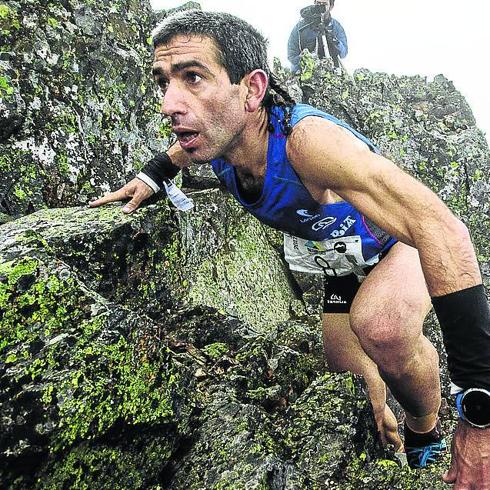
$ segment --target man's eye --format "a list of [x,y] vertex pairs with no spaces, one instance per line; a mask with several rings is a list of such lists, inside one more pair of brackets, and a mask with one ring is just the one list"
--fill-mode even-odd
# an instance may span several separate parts
[[194,72],[189,72],[187,73],[186,74],[186,79],[189,83],[194,84],[195,84],[199,83],[202,79],[202,77],[196,73]]
[[168,86],[168,81],[167,81],[163,79],[160,79],[156,80],[158,86],[162,94],[165,94],[166,91]]

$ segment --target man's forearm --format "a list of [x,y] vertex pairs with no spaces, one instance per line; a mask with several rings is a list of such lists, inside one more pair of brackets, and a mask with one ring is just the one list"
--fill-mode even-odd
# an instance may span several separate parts
[[[423,270],[429,292],[432,297],[444,295],[481,284],[482,280],[475,252],[468,229],[459,219],[454,216],[440,200],[430,202],[429,197],[425,202],[429,210],[419,209],[419,220],[411,228],[411,238],[420,255]],[[424,215],[429,215],[430,219],[424,219]],[[414,215],[412,221],[416,219]]]
[[448,367],[451,379],[456,389],[481,388],[490,390],[490,311],[482,284],[442,296],[431,298],[442,330],[444,342],[448,358]]
[[490,310],[483,286],[474,248],[467,228],[455,217],[450,218],[441,216],[441,223],[446,223],[447,227],[442,227],[437,235],[432,235],[432,239],[418,247],[426,279],[432,299],[433,306],[439,321],[448,358],[448,367],[454,391],[472,388],[482,388],[490,390]]

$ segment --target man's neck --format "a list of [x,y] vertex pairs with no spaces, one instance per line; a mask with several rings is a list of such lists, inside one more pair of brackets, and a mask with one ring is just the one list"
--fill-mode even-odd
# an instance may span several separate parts
[[240,173],[252,175],[257,178],[262,177],[265,172],[268,146],[268,138],[269,134],[268,129],[268,115],[266,109],[263,107],[252,114],[246,124],[244,129],[239,136],[232,150],[224,157],[227,161],[237,168]]

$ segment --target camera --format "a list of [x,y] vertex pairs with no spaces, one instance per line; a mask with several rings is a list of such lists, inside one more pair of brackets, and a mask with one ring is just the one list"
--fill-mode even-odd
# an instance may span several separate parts
[[325,13],[327,9],[325,4],[316,4],[311,7],[313,7],[312,12],[315,15],[320,15]]

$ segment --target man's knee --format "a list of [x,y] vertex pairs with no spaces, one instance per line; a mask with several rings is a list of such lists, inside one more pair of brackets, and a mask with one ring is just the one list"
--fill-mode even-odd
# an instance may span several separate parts
[[388,313],[377,311],[355,313],[351,315],[351,322],[352,328],[358,337],[363,348],[378,365],[383,366],[389,365],[395,370],[408,359],[412,357],[417,344],[418,337],[421,335],[423,318],[418,315],[402,309]]
[[394,322],[392,318],[389,319],[380,315],[364,315],[353,316],[351,319],[352,328],[360,340],[362,347],[367,345],[373,349],[381,349],[392,346],[396,346],[402,342],[402,329]]

